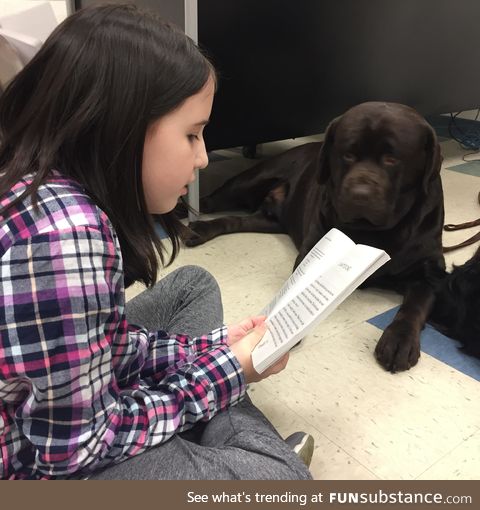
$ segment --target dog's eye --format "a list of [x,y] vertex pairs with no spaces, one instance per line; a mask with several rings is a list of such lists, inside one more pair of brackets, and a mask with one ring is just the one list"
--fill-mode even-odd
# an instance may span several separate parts
[[398,161],[396,158],[389,154],[386,154],[382,156],[382,163],[388,166],[390,166],[395,165]]
[[343,160],[347,163],[352,163],[354,162],[356,158],[355,157],[352,153],[348,152],[343,154]]

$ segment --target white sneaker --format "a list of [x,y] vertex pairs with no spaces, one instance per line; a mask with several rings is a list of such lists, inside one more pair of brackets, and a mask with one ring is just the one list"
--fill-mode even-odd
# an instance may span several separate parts
[[304,463],[309,468],[312,459],[314,448],[314,439],[311,435],[304,432],[299,431],[292,434],[285,439],[285,441],[293,450],[299,457]]

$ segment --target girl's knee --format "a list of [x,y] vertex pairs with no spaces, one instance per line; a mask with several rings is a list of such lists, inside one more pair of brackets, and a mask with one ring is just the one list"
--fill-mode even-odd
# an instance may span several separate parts
[[200,286],[203,288],[211,288],[219,290],[218,284],[216,280],[212,274],[205,269],[199,266],[193,265],[188,265],[182,267],[178,269],[178,275],[185,279],[189,283],[194,285],[195,287]]

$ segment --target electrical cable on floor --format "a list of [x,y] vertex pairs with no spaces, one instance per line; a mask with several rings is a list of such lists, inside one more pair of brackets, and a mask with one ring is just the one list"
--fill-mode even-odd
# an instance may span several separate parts
[[478,109],[475,118],[471,121],[465,122],[463,126],[460,126],[457,120],[458,115],[462,113],[461,111],[454,114],[450,113],[450,119],[448,129],[450,137],[459,143],[463,149],[471,149],[474,151],[464,155],[462,159],[467,162],[476,161],[480,158],[468,159],[466,157],[480,153],[480,123],[476,122],[478,120],[480,113],[480,109]]

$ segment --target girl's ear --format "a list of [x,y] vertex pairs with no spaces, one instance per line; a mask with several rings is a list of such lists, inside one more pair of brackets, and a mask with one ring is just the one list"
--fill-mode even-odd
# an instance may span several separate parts
[[331,149],[333,145],[336,128],[339,118],[335,119],[328,125],[323,143],[319,153],[317,167],[318,167],[317,180],[318,184],[325,184],[328,180],[330,176],[330,164],[329,162]]

